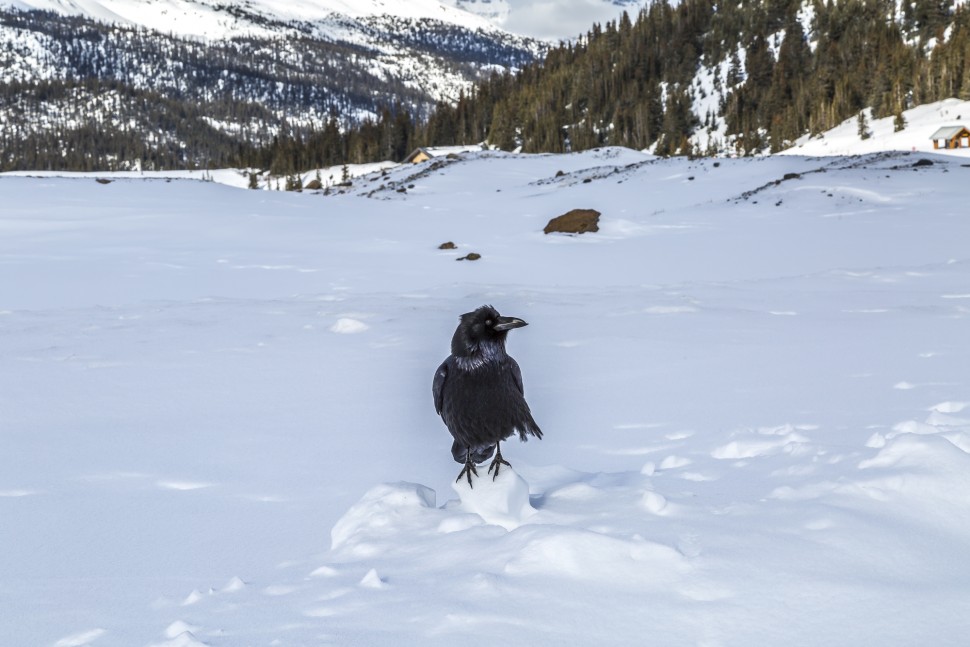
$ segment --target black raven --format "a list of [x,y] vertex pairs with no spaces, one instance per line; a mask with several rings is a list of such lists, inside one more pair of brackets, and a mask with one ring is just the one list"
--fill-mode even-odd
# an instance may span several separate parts
[[465,464],[456,481],[465,476],[472,487],[471,474],[478,475],[475,465],[485,461],[495,450],[495,456],[487,472],[494,470],[493,481],[502,465],[510,465],[501,455],[499,443],[517,432],[524,442],[530,434],[541,439],[542,432],[534,420],[525,400],[521,372],[517,362],[506,353],[505,342],[509,330],[527,325],[525,321],[514,317],[502,317],[492,306],[483,306],[472,312],[463,314],[451,342],[451,355],[438,367],[433,380],[433,394],[435,407],[454,439],[452,453],[455,461]]

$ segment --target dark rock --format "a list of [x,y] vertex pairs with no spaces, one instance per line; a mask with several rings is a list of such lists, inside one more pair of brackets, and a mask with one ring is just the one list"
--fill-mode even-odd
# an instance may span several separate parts
[[108,179],[102,178],[97,178],[96,181],[97,183],[102,184],[104,185],[109,184],[113,181]]
[[308,182],[304,188],[308,190],[321,190],[323,187],[321,181],[317,179],[313,179]]
[[457,247],[454,242],[448,241],[439,245],[438,249],[443,250],[449,250],[456,249]]
[[924,158],[920,158],[917,162],[913,163],[912,167],[919,167],[934,166],[934,161]]
[[597,211],[592,209],[574,209],[549,221],[543,232],[547,234],[555,232],[578,234],[598,231],[598,221],[601,214]]

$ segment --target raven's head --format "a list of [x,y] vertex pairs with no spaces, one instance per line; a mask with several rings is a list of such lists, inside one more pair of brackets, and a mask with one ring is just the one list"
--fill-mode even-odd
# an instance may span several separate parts
[[488,305],[484,305],[472,312],[461,315],[459,324],[452,340],[452,354],[458,357],[469,357],[479,355],[487,356],[492,353],[504,353],[505,340],[509,330],[527,325],[525,321],[518,318],[501,316],[495,308]]

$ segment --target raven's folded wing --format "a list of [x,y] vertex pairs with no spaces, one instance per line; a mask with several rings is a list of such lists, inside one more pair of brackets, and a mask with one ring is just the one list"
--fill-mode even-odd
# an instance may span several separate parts
[[509,357],[509,360],[511,364],[512,376],[515,384],[520,394],[524,394],[524,389],[522,376],[520,368],[517,362],[513,358]]
[[448,373],[447,360],[437,368],[434,378],[432,388],[435,407],[437,414],[441,415],[443,407],[443,388]]

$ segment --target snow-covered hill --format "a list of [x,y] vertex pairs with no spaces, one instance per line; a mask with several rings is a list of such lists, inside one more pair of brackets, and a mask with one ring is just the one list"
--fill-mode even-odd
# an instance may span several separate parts
[[[795,142],[794,146],[786,150],[782,154],[805,155],[855,155],[889,150],[906,151],[933,151],[932,135],[943,126],[970,124],[970,102],[957,99],[948,99],[943,101],[919,106],[903,112],[905,124],[898,131],[894,117],[873,119],[870,110],[865,110],[865,137],[860,132],[858,117],[849,119],[839,126],[816,137],[806,136]],[[970,148],[939,150],[940,153],[970,158]]]
[[[0,633],[6,644],[72,646],[582,644],[642,645],[861,644],[960,644],[967,636],[970,524],[969,260],[963,159],[925,153],[877,153],[855,157],[664,160],[619,148],[561,156],[516,156],[488,151],[358,177],[347,194],[259,192],[187,179],[0,176],[0,436]],[[518,476],[455,491],[450,437],[434,412],[430,390],[432,372],[447,352],[457,316],[485,302],[530,323],[510,336],[510,350],[522,366],[527,397],[546,437],[502,447]],[[575,237],[541,233],[548,219],[578,206],[601,211],[600,231]]]

